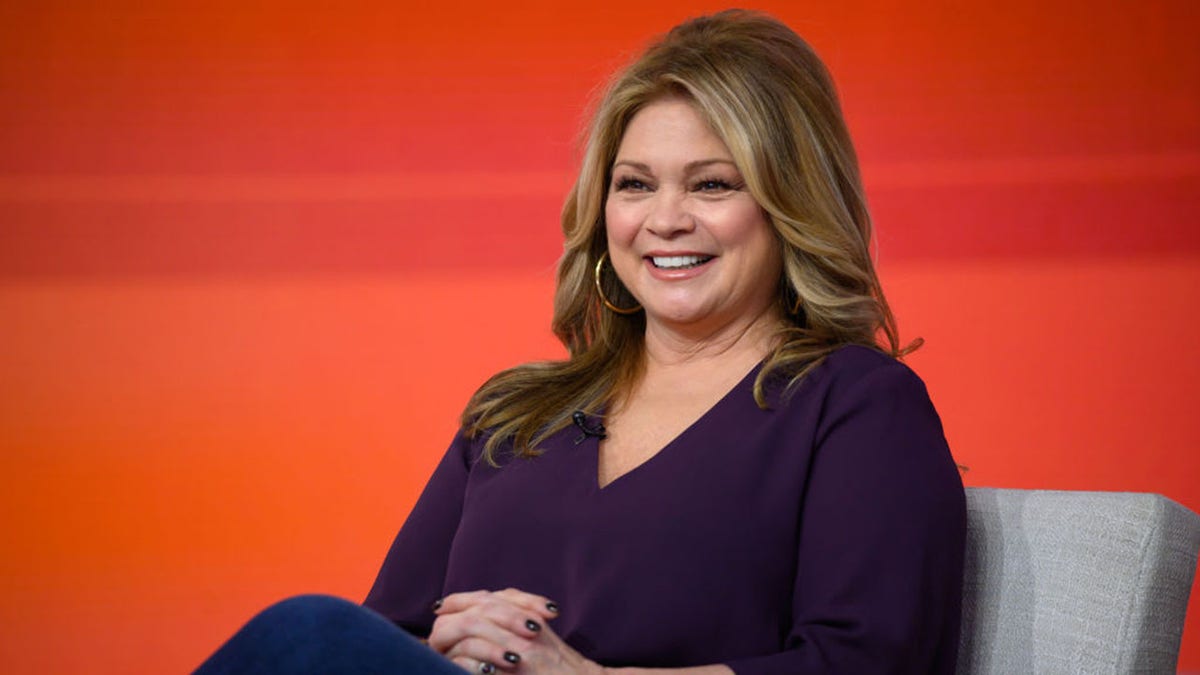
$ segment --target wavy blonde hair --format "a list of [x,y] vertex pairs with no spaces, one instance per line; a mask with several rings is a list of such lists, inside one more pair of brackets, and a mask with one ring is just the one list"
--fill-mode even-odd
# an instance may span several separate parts
[[[762,13],[732,10],[684,22],[667,33],[614,79],[593,116],[578,177],[560,217],[566,244],[559,263],[552,328],[570,354],[567,360],[525,364],[496,374],[475,393],[461,416],[467,435],[487,434],[483,457],[494,464],[498,448],[510,442],[515,456],[533,456],[540,442],[570,424],[573,411],[601,412],[627,392],[641,372],[645,315],[619,315],[605,309],[594,286],[593,269],[606,247],[604,207],[617,150],[630,119],[651,101],[680,96],[691,103],[728,147],[751,193],[767,215],[780,241],[783,261],[778,297],[784,323],[754,385],[757,404],[766,408],[765,382],[782,375],[791,389],[830,352],[845,344],[867,345],[898,358],[920,344],[901,348],[894,320],[879,283],[870,254],[871,224],[861,184],[857,160],[830,75],[811,47],[785,25]],[[605,295],[620,306],[637,304],[613,275],[608,276]]]

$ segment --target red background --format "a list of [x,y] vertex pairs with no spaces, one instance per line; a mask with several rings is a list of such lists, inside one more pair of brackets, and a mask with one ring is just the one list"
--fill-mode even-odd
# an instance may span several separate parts
[[[552,2],[431,3],[138,4],[6,3],[0,10],[0,510],[4,552],[0,577],[0,665],[5,672],[176,672],[191,669],[255,610],[286,595],[316,591],[362,598],[398,525],[452,433],[460,406],[488,373],[519,361],[562,354],[548,331],[559,208],[575,164],[577,133],[599,83],[655,33],[717,4],[617,1],[569,9]],[[1160,492],[1200,512],[1197,323],[1200,263],[1200,14],[1191,1],[1151,2],[866,3],[761,3],[812,41],[834,71],[858,146],[879,232],[881,273],[905,335],[928,341],[909,361],[927,381],[969,485]],[[1200,671],[1200,602],[1194,593],[1180,669]]]

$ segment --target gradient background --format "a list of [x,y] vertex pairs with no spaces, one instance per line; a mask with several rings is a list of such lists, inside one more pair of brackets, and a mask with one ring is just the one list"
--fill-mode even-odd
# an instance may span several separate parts
[[[0,669],[8,673],[188,671],[258,608],[287,595],[315,590],[362,598],[390,541],[456,426],[456,413],[483,377],[508,364],[562,354],[548,330],[560,205],[575,164],[575,139],[598,84],[650,38],[685,17],[720,7],[709,2],[499,3],[61,3],[42,0],[0,5],[0,542]],[[1158,492],[1200,511],[1200,358],[1196,346],[1200,292],[1200,13],[1190,0],[1171,1],[947,3],[853,2],[761,3],[815,43],[839,81],[879,229],[880,270],[904,335],[928,340],[909,362],[927,381],[968,485]],[[1200,671],[1200,601],[1193,595],[1180,669]]]

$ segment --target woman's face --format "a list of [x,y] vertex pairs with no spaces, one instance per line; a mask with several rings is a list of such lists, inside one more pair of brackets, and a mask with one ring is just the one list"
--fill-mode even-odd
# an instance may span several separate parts
[[648,325],[658,324],[690,333],[711,334],[771,316],[781,270],[779,243],[764,213],[749,192],[729,150],[688,101],[669,97],[644,106],[630,121],[618,149],[605,208],[608,248],[612,264],[622,282],[645,308]]

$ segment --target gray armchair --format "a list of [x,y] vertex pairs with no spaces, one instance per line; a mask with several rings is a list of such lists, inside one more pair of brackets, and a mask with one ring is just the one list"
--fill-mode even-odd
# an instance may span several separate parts
[[967,490],[968,523],[962,631],[958,672],[974,674],[1059,673],[1175,673],[1183,622],[1200,546],[1200,516],[1160,495],[1132,493],[1073,492],[972,488]]

